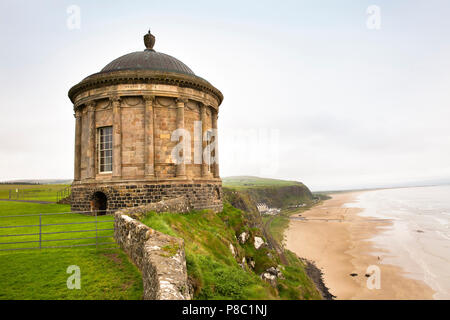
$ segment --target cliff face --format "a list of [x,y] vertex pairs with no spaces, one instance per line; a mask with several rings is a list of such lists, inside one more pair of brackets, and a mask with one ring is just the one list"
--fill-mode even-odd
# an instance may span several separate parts
[[290,206],[309,202],[313,200],[313,196],[310,190],[305,185],[298,183],[299,184],[288,186],[271,186],[239,188],[239,189],[224,187],[224,193],[225,199],[231,203],[235,207],[247,212],[258,213],[256,206],[257,203],[264,203],[271,207],[282,208],[286,208]]
[[246,217],[251,223],[252,227],[256,227],[261,225],[262,221],[258,210],[256,206],[256,202],[248,193],[224,187],[223,190],[224,200],[231,204],[234,207],[241,210]]
[[299,183],[298,185],[286,186],[276,186],[268,187],[250,188],[244,191],[257,203],[262,202],[266,203],[269,207],[286,208],[292,205],[296,205],[310,201],[314,198],[311,192],[305,185]]
[[280,208],[287,208],[287,207],[304,203],[310,204],[313,200],[313,196],[310,190],[304,185],[302,183],[296,182],[295,184],[287,186],[273,185],[275,186],[259,186],[239,188],[240,187],[228,187],[225,185],[223,189],[224,200],[231,204],[232,206],[241,210],[247,219],[250,226],[256,228],[263,229],[263,223],[262,218],[256,206],[259,203],[266,203],[269,207]]
[[[271,224],[273,220],[282,221],[288,221],[289,213],[283,213],[273,216],[266,216],[264,220],[257,207],[257,203],[263,203],[272,208],[279,208],[286,209],[292,206],[297,206],[303,204],[310,206],[315,202],[315,198],[309,189],[301,182],[265,179],[253,177],[234,177],[224,183],[223,189],[224,201],[241,210],[242,214],[245,219],[247,225],[256,230],[262,235],[267,243],[267,247],[272,250],[277,261],[283,265],[295,268],[299,272],[291,279],[298,279],[302,277],[305,279],[304,287],[314,287],[311,278],[314,274],[307,265],[291,252],[283,248],[279,241],[275,239],[272,233]],[[315,287],[311,292],[318,292]],[[312,295],[311,297],[320,297],[320,293],[316,296]],[[293,210],[285,210],[289,212]]]

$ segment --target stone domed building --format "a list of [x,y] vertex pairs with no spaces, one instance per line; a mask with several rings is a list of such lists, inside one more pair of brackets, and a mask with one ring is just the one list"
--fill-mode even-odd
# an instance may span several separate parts
[[154,50],[155,37],[149,32],[144,36],[145,50],[124,55],[106,65],[100,72],[90,75],[70,89],[69,98],[73,102],[76,120],[74,181],[72,185],[72,211],[114,210],[182,196],[186,197],[193,208],[220,211],[222,207],[222,193],[218,162],[217,137],[217,123],[219,107],[223,99],[222,93],[207,81],[198,76],[182,62],[171,56]]

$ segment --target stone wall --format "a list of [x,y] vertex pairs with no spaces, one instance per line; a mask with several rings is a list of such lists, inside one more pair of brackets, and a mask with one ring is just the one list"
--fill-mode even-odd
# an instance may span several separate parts
[[145,205],[123,209],[120,210],[120,213],[124,215],[130,216],[131,218],[140,220],[149,212],[155,212],[160,213],[164,212],[177,213],[186,213],[192,210],[189,203],[185,197],[180,197],[178,198],[171,199]]
[[107,209],[113,211],[128,207],[134,207],[180,197],[185,197],[188,203],[190,208],[198,210],[205,209],[210,209],[215,212],[219,212],[223,209],[222,198],[222,189],[221,182],[201,183],[174,182],[146,183],[105,183],[79,184],[72,184],[72,200],[71,207],[72,211],[90,211],[92,198],[95,192],[103,192],[107,198]]
[[167,235],[152,229],[138,221],[125,214],[126,211],[119,210],[115,214],[115,229],[114,233],[115,239],[119,246],[123,249],[133,262],[141,271],[142,275],[144,292],[143,297],[144,300],[189,300],[192,298],[188,281],[184,248],[184,240]]

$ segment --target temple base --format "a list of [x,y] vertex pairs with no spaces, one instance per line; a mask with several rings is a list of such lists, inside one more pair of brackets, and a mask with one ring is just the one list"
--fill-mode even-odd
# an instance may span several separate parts
[[222,198],[222,186],[221,181],[210,181],[206,182],[188,181],[177,181],[175,182],[153,183],[137,183],[133,182],[125,183],[91,183],[73,184],[72,189],[71,210],[83,212],[101,210],[115,211],[122,208],[139,206],[141,205],[168,199],[184,196],[188,199],[191,207],[196,210],[209,209],[219,213],[223,209]]

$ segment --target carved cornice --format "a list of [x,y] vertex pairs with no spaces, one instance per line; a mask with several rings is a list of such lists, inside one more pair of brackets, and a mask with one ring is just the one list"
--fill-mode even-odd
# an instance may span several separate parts
[[196,89],[210,94],[215,97],[220,105],[223,99],[222,93],[208,82],[200,77],[176,73],[148,70],[123,70],[121,71],[117,71],[105,73],[96,73],[86,78],[70,89],[68,95],[72,102],[74,102],[77,95],[87,90],[120,84],[165,84]]

